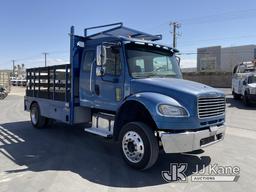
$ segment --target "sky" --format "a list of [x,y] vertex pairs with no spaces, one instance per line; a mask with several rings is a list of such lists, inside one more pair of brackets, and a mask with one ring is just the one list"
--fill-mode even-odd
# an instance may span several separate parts
[[69,34],[70,26],[74,25],[76,29],[76,33],[82,35],[84,28],[92,26],[118,22],[123,22],[125,26],[133,28],[153,34],[163,34],[163,40],[160,42],[172,46],[172,38],[171,29],[169,23],[175,21],[181,23],[181,28],[178,30],[180,35],[177,41],[177,48],[181,51],[182,67],[194,67],[196,64],[196,52],[197,48],[202,47],[220,45],[224,47],[249,44],[256,44],[256,0],[250,0],[239,1],[229,0],[199,0],[189,1],[181,0],[177,1],[167,0],[149,1],[151,0],[110,0],[106,1],[74,0],[70,1],[64,0],[1,0],[0,9],[0,69],[11,69],[13,58],[18,65],[24,63],[26,67],[35,67],[44,65],[44,59],[43,52],[48,52],[48,65],[68,63],[69,57]]

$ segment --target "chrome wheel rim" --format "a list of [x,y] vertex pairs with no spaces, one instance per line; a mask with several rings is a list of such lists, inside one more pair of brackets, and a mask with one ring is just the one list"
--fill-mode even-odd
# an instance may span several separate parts
[[38,116],[37,110],[33,108],[31,111],[31,120],[34,125],[36,125],[38,121],[37,119],[39,118],[37,118]]
[[137,133],[133,131],[128,131],[124,136],[122,140],[122,146],[123,152],[128,160],[133,163],[137,163],[141,161],[144,155],[144,145],[143,141],[138,133]]

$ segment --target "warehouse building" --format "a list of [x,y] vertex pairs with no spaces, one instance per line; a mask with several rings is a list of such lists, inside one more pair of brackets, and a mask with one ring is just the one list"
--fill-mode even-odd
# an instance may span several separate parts
[[208,72],[217,72],[221,71],[226,72],[231,72],[235,65],[245,61],[251,61],[256,58],[256,45],[245,45],[243,46],[239,46],[222,48],[221,46],[215,46],[211,47],[199,48],[197,50],[197,70],[201,72],[205,71]]

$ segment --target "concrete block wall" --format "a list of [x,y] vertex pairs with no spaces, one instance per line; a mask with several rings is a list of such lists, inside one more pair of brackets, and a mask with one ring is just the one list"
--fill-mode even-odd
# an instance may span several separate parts
[[205,84],[213,87],[224,88],[229,88],[231,87],[232,79],[232,73],[228,72],[192,72],[190,73],[183,73],[183,77],[184,79],[193,81]]

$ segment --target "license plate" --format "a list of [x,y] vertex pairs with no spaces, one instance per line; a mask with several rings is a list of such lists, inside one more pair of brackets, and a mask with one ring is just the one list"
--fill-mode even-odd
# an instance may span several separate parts
[[219,127],[217,126],[214,126],[210,127],[210,134],[211,136],[216,135],[217,131]]
[[210,127],[210,129],[211,132],[216,132],[217,131],[219,127],[217,126],[214,126]]

